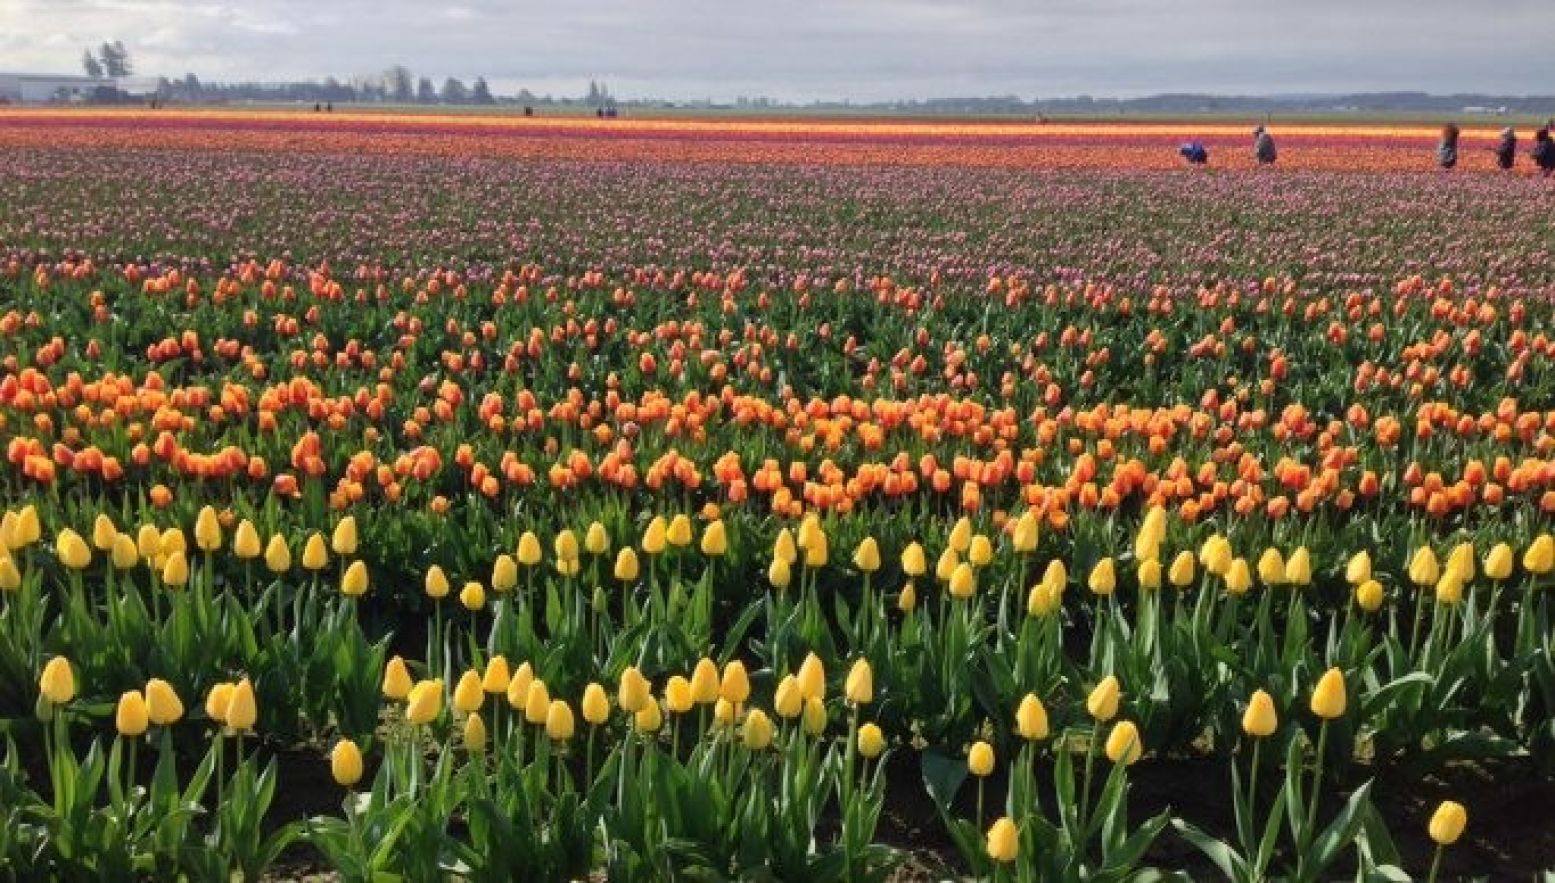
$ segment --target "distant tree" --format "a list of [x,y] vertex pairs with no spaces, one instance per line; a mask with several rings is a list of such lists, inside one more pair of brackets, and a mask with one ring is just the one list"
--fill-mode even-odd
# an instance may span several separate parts
[[412,72],[402,65],[395,65],[386,72],[384,85],[388,95],[394,101],[400,103],[410,103],[413,98],[413,90],[414,82]]
[[585,98],[585,104],[592,106],[601,104],[603,100],[602,90],[599,83],[591,79],[588,85],[588,91]]
[[93,78],[99,78],[103,76],[104,72],[102,64],[98,60],[90,49],[84,51],[81,63],[86,76]]
[[199,79],[194,73],[190,72],[184,78],[182,84],[182,90],[186,99],[195,102],[202,100],[204,91],[203,85]]
[[418,80],[416,98],[419,103],[426,104],[433,104],[437,102],[438,96],[436,89],[429,77],[422,77]]
[[489,105],[495,102],[486,79],[482,76],[478,76],[472,88],[471,95],[471,101],[476,104],[481,105]]
[[442,87],[441,94],[442,101],[447,104],[463,104],[468,102],[469,98],[468,88],[457,78],[449,77],[445,81]]
[[129,54],[122,41],[115,40],[111,43],[105,41],[99,48],[99,59],[104,72],[107,76],[116,78],[130,76],[133,72],[133,67]]

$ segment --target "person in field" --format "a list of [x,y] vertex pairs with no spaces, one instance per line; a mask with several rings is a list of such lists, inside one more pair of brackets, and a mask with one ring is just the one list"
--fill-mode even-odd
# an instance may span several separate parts
[[1254,131],[1254,154],[1257,161],[1260,165],[1271,165],[1277,160],[1277,151],[1274,140],[1265,127],[1260,125]]
[[1515,164],[1517,144],[1517,138],[1514,128],[1508,127],[1502,130],[1499,141],[1494,149],[1497,166],[1503,170],[1511,170]]
[[1536,134],[1530,156],[1536,167],[1544,177],[1548,177],[1555,172],[1555,143],[1548,128],[1541,128]]
[[1191,165],[1202,166],[1208,165],[1209,155],[1207,150],[1201,142],[1193,141],[1182,144],[1177,152]]
[[1456,125],[1450,123],[1443,127],[1436,154],[1438,165],[1444,170],[1450,171],[1455,168],[1458,160],[1458,146],[1460,131]]

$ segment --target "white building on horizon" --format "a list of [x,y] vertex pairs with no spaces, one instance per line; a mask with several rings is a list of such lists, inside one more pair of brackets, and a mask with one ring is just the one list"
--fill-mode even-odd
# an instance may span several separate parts
[[0,72],[0,103],[23,104],[78,103],[89,100],[94,91],[102,87],[118,88],[118,82],[115,78],[99,77],[95,78],[82,75]]

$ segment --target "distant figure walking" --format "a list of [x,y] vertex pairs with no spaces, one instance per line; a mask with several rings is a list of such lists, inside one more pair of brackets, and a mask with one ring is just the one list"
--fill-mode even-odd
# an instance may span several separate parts
[[1208,151],[1201,142],[1193,141],[1182,144],[1177,152],[1191,165],[1203,166],[1208,164],[1209,158]]
[[1494,149],[1497,165],[1501,170],[1511,170],[1515,164],[1517,144],[1517,138],[1514,128],[1508,127],[1502,130],[1499,141]]
[[1536,166],[1544,177],[1548,177],[1555,173],[1555,140],[1552,140],[1549,128],[1542,128],[1536,133],[1530,156]]
[[1458,160],[1458,145],[1460,130],[1455,124],[1448,124],[1442,128],[1441,140],[1438,145],[1436,154],[1438,165],[1444,170],[1450,171],[1455,168]]
[[1253,132],[1255,140],[1254,149],[1255,158],[1260,165],[1271,165],[1277,160],[1277,150],[1274,140],[1265,127],[1260,125]]

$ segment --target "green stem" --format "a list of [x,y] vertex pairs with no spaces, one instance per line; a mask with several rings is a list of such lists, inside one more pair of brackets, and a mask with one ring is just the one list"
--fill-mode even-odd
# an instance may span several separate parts
[[1088,815],[1093,771],[1097,745],[1100,734],[1100,721],[1094,721],[1092,736],[1088,743],[1084,770],[1079,821],[1081,830],[1085,829]]
[[1443,846],[1438,844],[1435,849],[1428,877],[1427,883],[1435,883],[1438,877],[1441,861],[1445,850]]
[[1325,719],[1320,726],[1319,737],[1317,742],[1314,774],[1306,821],[1301,834],[1301,841],[1298,847],[1298,856],[1303,857],[1307,854],[1316,820],[1325,763],[1326,745],[1329,721]]

